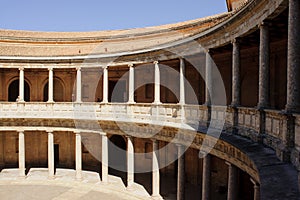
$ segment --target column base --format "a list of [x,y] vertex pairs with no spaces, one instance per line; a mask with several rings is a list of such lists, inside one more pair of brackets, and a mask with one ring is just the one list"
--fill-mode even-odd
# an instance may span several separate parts
[[130,184],[132,185],[126,187],[127,192],[128,191],[133,191],[137,189],[134,188],[134,184]]
[[54,180],[56,178],[55,175],[50,175],[49,177],[48,175],[48,180]]
[[53,100],[51,101],[47,101],[47,103],[55,103]]
[[161,102],[154,102],[151,104],[157,105],[161,105],[163,103]]
[[152,194],[151,199],[156,200],[163,200],[162,196],[160,195],[153,195]]

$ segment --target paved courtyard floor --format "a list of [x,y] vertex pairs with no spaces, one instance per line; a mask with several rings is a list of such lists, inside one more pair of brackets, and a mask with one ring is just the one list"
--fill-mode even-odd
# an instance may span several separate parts
[[83,172],[83,179],[79,181],[74,179],[75,175],[75,170],[58,170],[57,175],[55,179],[47,179],[47,170],[43,169],[31,169],[26,178],[22,178],[18,177],[18,170],[14,169],[9,170],[3,170],[0,174],[0,199],[3,200],[68,200],[73,200],[77,199],[84,200],[121,200],[150,199],[149,195],[142,186],[136,184],[129,190],[126,189],[122,183],[121,179],[117,177],[109,176],[109,183],[105,184],[101,183],[97,174],[92,172]]

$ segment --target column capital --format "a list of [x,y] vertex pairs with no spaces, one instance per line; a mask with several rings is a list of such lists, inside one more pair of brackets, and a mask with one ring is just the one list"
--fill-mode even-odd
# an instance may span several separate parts
[[110,67],[108,66],[102,66],[103,71],[104,69],[108,69]]
[[48,67],[48,71],[53,71],[53,67]]
[[234,44],[239,45],[240,41],[240,39],[239,38],[235,38],[231,40],[231,43]]
[[24,129],[20,128],[19,127],[16,131],[19,133],[24,133]]
[[81,134],[81,131],[77,130],[74,131],[74,132],[77,136],[77,134]]
[[24,71],[25,68],[23,66],[18,68],[20,72],[21,71]]
[[262,22],[258,24],[258,28],[267,27],[269,27],[270,23],[271,22],[262,21]]
[[134,67],[134,64],[130,63],[131,64],[128,64],[129,69],[130,67]]
[[154,61],[153,64],[157,65],[159,62],[160,61]]
[[250,181],[253,183],[254,187],[259,186],[259,183],[252,178],[250,178]]
[[54,132],[53,129],[47,129],[46,132],[49,133],[53,133]]
[[81,67],[76,67],[76,70],[79,71],[81,70]]

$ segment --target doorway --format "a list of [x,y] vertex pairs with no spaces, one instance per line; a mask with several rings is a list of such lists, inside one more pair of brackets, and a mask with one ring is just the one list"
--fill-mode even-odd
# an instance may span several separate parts
[[56,173],[56,168],[60,167],[59,166],[59,144],[54,144],[54,173]]
[[126,80],[109,80],[109,94],[108,98],[109,102],[126,102],[127,100]]

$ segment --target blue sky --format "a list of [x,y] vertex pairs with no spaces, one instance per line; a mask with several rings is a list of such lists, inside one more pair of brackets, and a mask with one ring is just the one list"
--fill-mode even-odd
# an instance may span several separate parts
[[159,25],[178,22],[207,16],[219,13],[227,12],[225,0],[187,0],[183,1],[169,0],[111,0],[107,1],[99,0],[75,0],[71,1],[57,0],[8,0],[1,2],[0,21],[0,29],[7,29],[28,30],[45,31],[82,31],[105,30],[124,29]]

